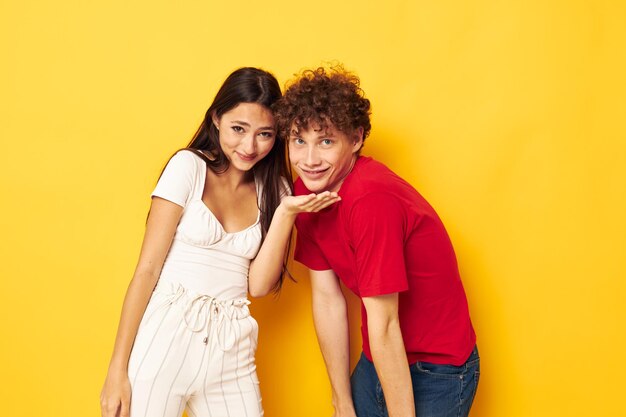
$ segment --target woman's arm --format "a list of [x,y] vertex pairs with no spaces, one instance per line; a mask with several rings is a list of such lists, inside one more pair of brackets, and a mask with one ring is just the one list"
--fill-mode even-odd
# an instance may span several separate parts
[[116,339],[113,352],[104,386],[101,395],[101,407],[103,417],[111,417],[116,416],[125,417],[129,416],[130,388],[127,372],[127,366],[130,354],[138,328],[147,305],[158,279],[163,264],[172,242],[176,228],[182,214],[183,208],[176,204],[158,197],[154,197],[152,202],[140,255],[136,269],[127,291],[124,301]]
[[337,193],[326,192],[299,196],[285,196],[276,210],[264,242],[257,255],[250,265],[249,276],[249,292],[252,297],[260,297],[268,294],[274,287],[282,272],[284,256],[297,214],[303,212],[316,212],[340,200]]

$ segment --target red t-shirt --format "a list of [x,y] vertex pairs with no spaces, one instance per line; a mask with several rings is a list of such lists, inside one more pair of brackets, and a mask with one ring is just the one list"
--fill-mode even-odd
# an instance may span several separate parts
[[[353,169],[345,179],[339,191],[342,201],[318,213],[301,213],[296,220],[298,235],[294,258],[312,270],[333,270],[345,285],[359,297],[370,297],[398,292],[400,325],[409,362],[423,361],[439,364],[461,365],[467,360],[475,344],[476,337],[470,320],[466,297],[460,278],[455,254],[447,233],[439,217],[428,203],[413,187],[382,164],[368,157],[359,157]],[[361,302],[363,350],[366,356],[371,360],[365,307]],[[310,194],[299,178],[295,184],[295,195]]]

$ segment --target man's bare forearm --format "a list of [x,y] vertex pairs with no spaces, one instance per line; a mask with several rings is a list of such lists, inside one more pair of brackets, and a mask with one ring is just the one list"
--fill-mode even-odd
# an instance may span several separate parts
[[355,416],[351,393],[349,361],[349,329],[346,302],[341,291],[330,293],[322,291],[316,291],[314,285],[313,298],[313,316],[318,340],[326,366],[332,389],[333,402],[336,412],[335,416]]
[[398,305],[398,297],[396,293],[383,296],[364,298],[364,303],[367,311],[369,340],[371,355],[382,387],[389,416],[394,417],[415,417],[415,408],[411,376],[400,326],[397,309]]

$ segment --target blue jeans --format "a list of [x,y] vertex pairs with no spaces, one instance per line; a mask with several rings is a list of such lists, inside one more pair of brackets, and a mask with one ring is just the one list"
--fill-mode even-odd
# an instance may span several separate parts
[[[480,371],[480,360],[476,346],[465,364],[460,366],[442,365],[420,362],[410,365],[416,413],[416,417],[467,417],[477,389]],[[351,376],[352,395],[357,417],[389,417],[381,385],[373,364],[362,354],[360,359]]]

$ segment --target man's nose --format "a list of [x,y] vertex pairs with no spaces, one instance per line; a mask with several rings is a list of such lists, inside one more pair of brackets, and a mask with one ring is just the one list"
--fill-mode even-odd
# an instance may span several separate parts
[[309,146],[307,149],[306,154],[305,161],[304,161],[306,165],[311,166],[319,165],[321,162],[319,152],[315,146]]

